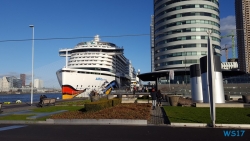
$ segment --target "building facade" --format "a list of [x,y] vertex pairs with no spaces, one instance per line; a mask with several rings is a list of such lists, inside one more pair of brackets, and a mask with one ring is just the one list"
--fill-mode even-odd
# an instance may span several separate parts
[[19,79],[13,76],[5,76],[1,79],[0,83],[1,85],[0,89],[1,87],[1,91],[6,92],[12,91],[14,88],[20,88],[22,87],[21,80],[22,79]]
[[40,89],[44,87],[43,84],[43,80],[38,79],[34,79],[34,88]]
[[129,69],[129,76],[131,79],[136,77],[136,73],[135,69],[132,65],[132,63],[133,62],[129,61],[129,67],[128,65]]
[[242,71],[249,73],[250,73],[250,0],[235,0],[235,8],[236,26],[237,42],[238,60],[239,69]]
[[150,28],[154,30],[154,35],[150,35],[155,39],[150,42],[155,44],[150,46],[152,50],[154,47],[154,51],[151,50],[151,56],[155,58],[153,63],[155,72],[156,71],[172,69],[182,69],[189,68],[190,65],[195,64],[199,64],[199,59],[203,56],[207,55],[207,41],[208,35],[206,31],[208,30],[212,30],[212,44],[215,49],[216,54],[220,56],[220,27],[219,8],[219,4],[218,0],[154,0],[154,19],[150,21],[154,21],[154,26]]
[[25,87],[26,74],[20,74],[21,84],[22,82],[22,87]]
[[150,30],[150,41],[151,51],[150,49],[151,53],[151,72],[155,71],[154,58],[154,54],[155,50],[154,45],[154,15],[151,15],[151,19]]
[[239,69],[238,68],[238,63],[236,62],[221,62],[221,68],[225,70]]

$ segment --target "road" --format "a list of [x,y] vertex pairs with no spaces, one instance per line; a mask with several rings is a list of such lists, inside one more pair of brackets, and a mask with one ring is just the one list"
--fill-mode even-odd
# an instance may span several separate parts
[[[236,140],[245,141],[250,140],[250,129],[237,129],[215,128],[193,128],[181,127],[159,126],[129,126],[107,125],[45,125],[10,125],[0,124],[0,139],[4,141],[54,141],[177,141],[181,140],[186,141],[222,141],[227,140],[238,141]],[[234,131],[236,136],[225,137],[224,132],[229,130]]]

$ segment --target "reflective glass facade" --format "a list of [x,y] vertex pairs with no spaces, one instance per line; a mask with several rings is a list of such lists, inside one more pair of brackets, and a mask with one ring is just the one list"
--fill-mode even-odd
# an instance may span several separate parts
[[203,56],[207,54],[207,42],[208,34],[205,32],[208,30],[212,30],[212,44],[215,49],[217,55],[220,55],[220,34],[219,27],[220,29],[219,18],[219,4],[218,0],[154,0],[154,21],[154,28],[150,28],[154,30],[154,56],[154,64],[154,71],[172,69],[181,69],[186,68],[193,64],[199,63],[199,59]]

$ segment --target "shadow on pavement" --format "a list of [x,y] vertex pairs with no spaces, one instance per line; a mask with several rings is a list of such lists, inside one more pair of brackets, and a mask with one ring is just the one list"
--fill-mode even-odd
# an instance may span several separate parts
[[161,109],[163,116],[164,120],[164,124],[170,124],[170,120],[169,120],[167,115],[163,107],[161,107]]

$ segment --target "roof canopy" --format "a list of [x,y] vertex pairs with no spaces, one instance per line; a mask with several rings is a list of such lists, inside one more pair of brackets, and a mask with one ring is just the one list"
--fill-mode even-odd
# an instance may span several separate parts
[[[146,73],[140,74],[137,76],[143,81],[155,81],[156,79],[156,78],[169,76],[169,71],[171,70],[165,70],[161,71],[158,71]],[[223,79],[224,78],[236,76],[247,74],[245,72],[236,70],[222,70]],[[188,67],[187,69],[184,69],[174,70],[174,74],[175,76],[179,76],[190,75],[190,71]]]

